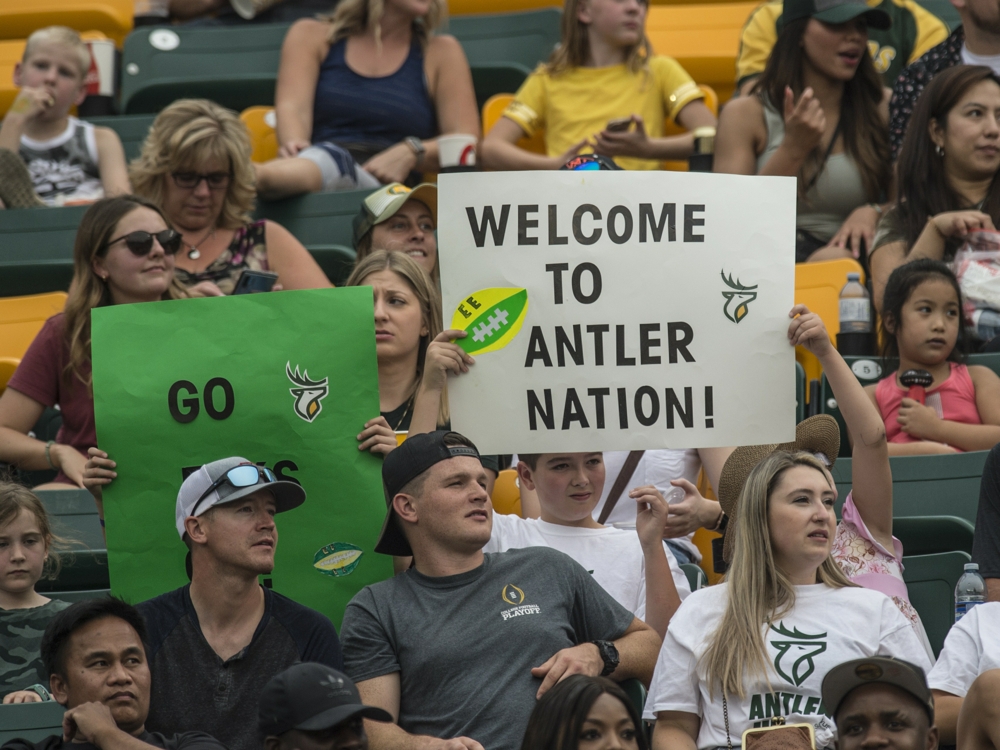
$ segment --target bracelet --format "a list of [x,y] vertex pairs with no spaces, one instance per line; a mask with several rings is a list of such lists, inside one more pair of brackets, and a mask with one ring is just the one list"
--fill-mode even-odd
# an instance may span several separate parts
[[58,470],[56,466],[53,464],[50,453],[51,447],[55,442],[54,440],[48,440],[45,446],[45,457],[49,465],[52,470]]
[[720,515],[718,520],[714,527],[710,530],[714,532],[719,532],[724,531],[727,525],[728,517],[723,509],[722,511],[720,504]]
[[876,212],[880,217],[883,213],[883,209],[882,206],[876,203],[869,203],[869,207],[876,211]]

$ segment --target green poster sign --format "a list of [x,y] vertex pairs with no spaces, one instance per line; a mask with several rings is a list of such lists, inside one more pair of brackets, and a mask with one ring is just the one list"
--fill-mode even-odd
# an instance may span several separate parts
[[385,510],[378,457],[359,451],[356,437],[366,421],[379,414],[378,383],[371,290],[367,288],[340,288],[111,306],[93,310],[92,339],[95,416],[100,447],[117,462],[118,478],[103,492],[112,592],[135,603],[187,584],[184,562],[187,550],[175,530],[175,502],[185,468],[236,455],[269,466],[279,477],[297,480],[308,493],[304,505],[276,517],[279,538],[271,584],[274,590],[326,614],[339,626],[347,602],[361,587],[392,575],[391,558],[373,553]]

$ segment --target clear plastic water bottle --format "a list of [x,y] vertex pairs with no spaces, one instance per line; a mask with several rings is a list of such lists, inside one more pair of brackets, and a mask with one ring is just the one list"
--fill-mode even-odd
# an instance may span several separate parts
[[848,282],[841,291],[839,299],[840,333],[869,333],[871,329],[871,317],[870,300],[867,290],[860,282],[860,275],[856,273],[847,273]]
[[985,602],[985,581],[978,571],[979,567],[977,563],[966,563],[964,567],[965,571],[958,581],[955,591],[955,622],[959,621],[972,607]]

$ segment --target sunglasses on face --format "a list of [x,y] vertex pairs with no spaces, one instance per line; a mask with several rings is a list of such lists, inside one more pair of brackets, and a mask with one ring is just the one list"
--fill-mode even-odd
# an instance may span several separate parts
[[203,174],[194,172],[173,172],[172,177],[177,187],[184,189],[195,189],[203,179],[211,190],[219,190],[227,187],[231,178],[231,174],[227,172],[215,172],[207,174]]
[[277,478],[270,469],[252,464],[242,464],[229,470],[211,485],[200,497],[188,515],[195,516],[199,507],[206,498],[222,485],[227,483],[237,489],[253,486],[259,483],[265,484],[276,482]]
[[165,254],[170,255],[176,254],[180,248],[181,240],[181,235],[173,229],[166,229],[154,234],[141,230],[132,232],[107,242],[107,248],[119,241],[124,240],[129,250],[138,257],[146,256],[152,251],[154,238],[158,241]]

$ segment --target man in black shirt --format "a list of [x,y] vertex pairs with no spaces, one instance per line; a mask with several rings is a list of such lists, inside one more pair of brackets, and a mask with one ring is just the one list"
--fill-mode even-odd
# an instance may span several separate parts
[[296,482],[278,481],[272,472],[236,456],[206,464],[184,480],[178,495],[175,520],[178,534],[191,551],[191,584],[137,605],[149,628],[149,656],[153,671],[152,698],[148,724],[155,732],[168,728],[208,731],[232,750],[261,750],[263,744],[256,727],[258,700],[265,685],[275,675],[297,661],[313,661],[342,669],[341,649],[334,625],[323,615],[259,585],[258,576],[272,572],[278,535],[274,515],[300,506],[306,494]]
[[50,676],[50,690],[55,700],[67,708],[63,721],[63,734],[50,736],[37,743],[16,739],[4,744],[3,750],[149,750],[154,747],[170,750],[225,750],[222,744],[205,733],[191,732],[169,736],[146,731],[145,724],[149,708],[151,676],[145,649],[146,630],[142,618],[135,608],[117,599],[105,598],[78,602],[57,615],[48,625],[41,644],[41,652],[46,671]]

